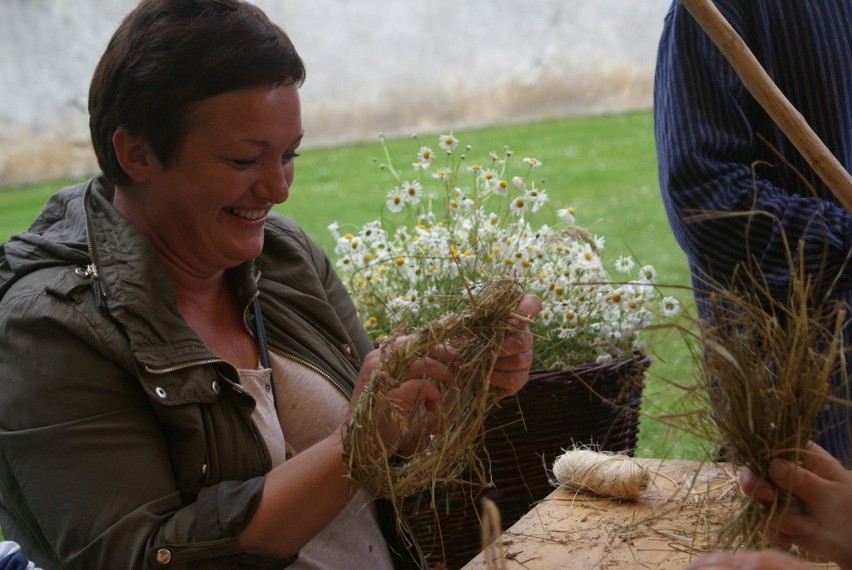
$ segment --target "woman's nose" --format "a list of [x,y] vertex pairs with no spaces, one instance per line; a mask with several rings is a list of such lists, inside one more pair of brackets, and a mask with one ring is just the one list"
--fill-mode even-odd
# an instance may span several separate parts
[[258,194],[275,204],[285,202],[289,195],[289,189],[294,177],[292,161],[286,163],[274,163],[265,169],[263,178],[259,185],[260,187]]

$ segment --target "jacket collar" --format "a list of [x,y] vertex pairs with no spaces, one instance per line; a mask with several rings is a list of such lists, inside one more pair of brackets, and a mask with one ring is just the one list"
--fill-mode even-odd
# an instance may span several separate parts
[[[162,370],[195,362],[218,360],[189,326],[178,311],[171,281],[150,241],[129,222],[112,204],[113,188],[103,177],[96,177],[88,185],[82,199],[91,259],[103,300],[112,316],[122,324],[128,335],[132,349],[139,362],[150,370]],[[247,309],[256,288],[252,263],[247,263],[231,271],[234,281]]]

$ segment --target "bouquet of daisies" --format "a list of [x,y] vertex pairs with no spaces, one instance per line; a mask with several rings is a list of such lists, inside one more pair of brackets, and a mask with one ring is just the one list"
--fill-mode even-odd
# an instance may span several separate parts
[[627,277],[613,281],[601,258],[605,240],[576,223],[576,210],[551,206],[546,189],[537,184],[533,174],[543,163],[532,156],[516,159],[510,149],[489,153],[481,163],[470,158],[471,147],[462,147],[454,134],[440,135],[437,153],[427,146],[419,146],[410,174],[404,176],[395,168],[383,141],[386,161],[382,166],[393,176],[393,187],[387,192],[384,215],[347,234],[336,221],[329,228],[336,240],[335,263],[367,330],[377,340],[426,323],[452,310],[483,283],[492,278],[509,277],[519,280],[527,292],[540,296],[544,307],[531,326],[535,339],[534,369],[567,368],[586,363],[605,363],[628,356],[640,349],[639,332],[657,316],[672,317],[680,310],[677,299],[662,295],[655,285],[656,272],[651,265],[639,267],[630,255],[616,258],[613,269]]

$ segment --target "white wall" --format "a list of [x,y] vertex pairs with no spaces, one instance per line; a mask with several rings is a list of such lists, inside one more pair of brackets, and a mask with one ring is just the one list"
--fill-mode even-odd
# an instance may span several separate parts
[[[302,91],[306,145],[315,146],[375,138],[379,132],[406,134],[495,123],[516,122],[572,114],[607,112],[649,107],[656,46],[664,15],[672,0],[429,0],[423,1],[259,0],[255,1],[289,33],[306,62],[309,77]],[[0,5],[0,185],[95,172],[96,165],[89,147],[86,107],[88,83],[95,64],[119,20],[135,4],[135,0],[1,0]]]

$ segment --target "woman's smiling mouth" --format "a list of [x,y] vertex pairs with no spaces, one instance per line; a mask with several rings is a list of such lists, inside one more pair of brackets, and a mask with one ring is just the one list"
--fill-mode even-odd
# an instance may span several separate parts
[[234,216],[249,220],[258,220],[266,217],[268,210],[264,209],[260,210],[255,210],[232,208],[224,208],[224,211],[229,214]]

